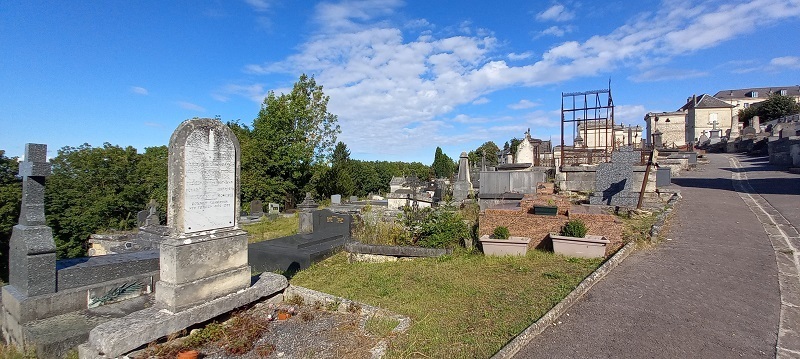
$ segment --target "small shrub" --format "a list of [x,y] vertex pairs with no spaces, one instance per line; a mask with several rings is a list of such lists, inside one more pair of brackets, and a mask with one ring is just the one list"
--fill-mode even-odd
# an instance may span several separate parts
[[588,230],[585,224],[582,220],[574,219],[567,222],[561,229],[560,234],[563,236],[582,238],[585,236]]
[[492,236],[492,238],[497,239],[507,239],[511,236],[510,235],[508,228],[504,226],[499,226],[494,229]]

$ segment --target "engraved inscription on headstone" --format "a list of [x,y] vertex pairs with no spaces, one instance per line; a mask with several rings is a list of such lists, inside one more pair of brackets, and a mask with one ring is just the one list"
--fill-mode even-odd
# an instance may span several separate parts
[[204,128],[197,128],[188,135],[185,146],[185,164],[183,226],[184,233],[190,233],[220,228],[233,227],[236,210],[235,205],[235,148],[230,139],[224,136],[217,136],[215,131]]

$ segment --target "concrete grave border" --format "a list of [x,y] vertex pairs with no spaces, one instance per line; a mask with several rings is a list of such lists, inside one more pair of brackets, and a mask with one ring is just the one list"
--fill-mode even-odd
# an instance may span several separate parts
[[[525,346],[550,326],[555,324],[560,316],[562,315],[585,294],[590,290],[592,286],[601,280],[631,254],[635,250],[637,245],[636,241],[631,241],[624,246],[586,278],[569,294],[534,323],[524,330],[491,357],[493,359],[502,359],[511,358],[515,355]],[[651,229],[650,234],[651,241],[657,238],[659,231],[664,225],[675,204],[681,197],[679,193],[674,193],[668,202],[664,211],[657,216],[656,222]]]
[[[305,303],[311,303],[318,302],[324,305],[334,304],[338,303],[337,311],[342,312],[347,312],[353,306],[357,306],[361,311],[361,317],[359,321],[359,329],[366,333],[366,323],[368,319],[378,316],[398,320],[398,325],[391,331],[392,335],[403,333],[409,329],[411,325],[411,321],[410,317],[393,313],[388,310],[325,293],[299,286],[289,285],[284,291],[284,301],[289,300],[294,296],[302,297]],[[383,357],[388,347],[388,343],[387,339],[381,339],[374,347],[370,349],[371,354],[371,359],[378,359]]]

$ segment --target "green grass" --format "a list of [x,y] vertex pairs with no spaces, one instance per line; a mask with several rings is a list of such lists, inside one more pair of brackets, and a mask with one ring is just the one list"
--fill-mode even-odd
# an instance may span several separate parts
[[2,339],[0,339],[0,359],[35,359],[36,357],[35,353],[32,349],[26,352],[22,352],[18,350],[15,346],[2,343]]
[[242,226],[244,230],[248,232],[249,243],[254,243],[281,237],[297,234],[299,223],[299,218],[297,214],[290,217],[279,216],[274,220],[264,219],[260,222],[252,224],[247,224]]
[[580,259],[564,257],[547,252],[532,251],[525,257],[490,257],[479,254],[462,253],[452,256],[383,263],[347,263],[346,256],[341,253],[296,274],[291,283],[376,306],[411,317],[412,325],[406,333],[392,340],[386,357],[487,358],[554,306],[601,263],[602,259]]
[[383,317],[379,316],[373,316],[368,319],[365,326],[367,332],[371,335],[383,338],[389,335],[393,329],[397,327],[400,322],[396,319]]

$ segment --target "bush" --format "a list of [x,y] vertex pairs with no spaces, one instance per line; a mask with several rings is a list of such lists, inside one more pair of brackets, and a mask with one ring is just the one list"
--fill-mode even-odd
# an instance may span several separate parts
[[499,226],[494,229],[492,236],[492,238],[497,239],[507,239],[511,236],[510,235],[508,228],[504,226]]
[[463,217],[452,208],[445,207],[415,209],[411,208],[405,208],[401,219],[410,236],[408,244],[430,248],[449,248],[457,246],[465,239],[470,238],[471,235],[469,226],[464,222]]
[[585,236],[588,231],[587,227],[583,221],[578,219],[574,219],[567,222],[561,229],[560,234],[563,236],[582,238]]

